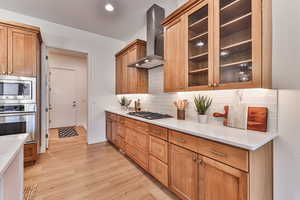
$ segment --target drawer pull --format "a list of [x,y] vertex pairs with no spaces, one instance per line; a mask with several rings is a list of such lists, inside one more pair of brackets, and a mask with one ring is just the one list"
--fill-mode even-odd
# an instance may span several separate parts
[[222,157],[226,157],[226,154],[224,153],[213,150],[211,150],[210,153],[211,153],[218,156]]
[[156,129],[152,130],[153,133],[157,135],[161,135],[160,131],[158,130],[154,130]]
[[156,173],[160,173],[159,174],[161,173],[161,169],[157,167],[156,169]]
[[192,158],[192,159],[195,163],[197,160],[197,158]]
[[177,140],[176,138],[177,142],[181,143],[185,143],[186,142],[185,139],[181,138],[177,138]]

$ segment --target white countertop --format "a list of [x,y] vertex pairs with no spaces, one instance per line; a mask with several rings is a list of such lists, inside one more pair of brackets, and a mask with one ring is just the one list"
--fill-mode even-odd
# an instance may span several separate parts
[[29,135],[27,134],[20,134],[16,135],[12,135],[4,136],[0,136],[0,177],[1,177],[14,159],[17,154]]
[[204,138],[234,146],[253,151],[261,147],[274,139],[278,137],[278,133],[269,132],[265,133],[256,131],[244,130],[222,126],[213,125],[209,124],[200,124],[194,121],[180,120],[175,119],[177,118],[173,118],[154,120],[149,120],[142,118],[129,115],[125,112],[118,109],[106,109],[106,111],[124,116],[130,118],[142,121],[174,130],[186,133],[192,135]]

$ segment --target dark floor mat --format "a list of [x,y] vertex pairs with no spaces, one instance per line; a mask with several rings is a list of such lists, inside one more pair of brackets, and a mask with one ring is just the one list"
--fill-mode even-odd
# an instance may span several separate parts
[[66,127],[62,128],[59,128],[59,135],[58,133],[59,138],[71,137],[75,136],[79,136],[79,135],[74,127]]

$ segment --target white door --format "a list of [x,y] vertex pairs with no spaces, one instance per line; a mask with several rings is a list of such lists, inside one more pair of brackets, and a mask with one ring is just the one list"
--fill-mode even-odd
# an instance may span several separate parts
[[76,73],[75,69],[55,68],[51,68],[50,71],[50,128],[68,127],[72,126],[76,126],[77,122],[76,116],[77,110],[77,106],[76,83]]

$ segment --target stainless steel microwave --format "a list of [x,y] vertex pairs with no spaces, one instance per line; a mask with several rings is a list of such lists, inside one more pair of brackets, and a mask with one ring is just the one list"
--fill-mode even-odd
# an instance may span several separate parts
[[28,77],[7,76],[0,76],[0,103],[4,104],[19,103],[36,103],[36,78]]

